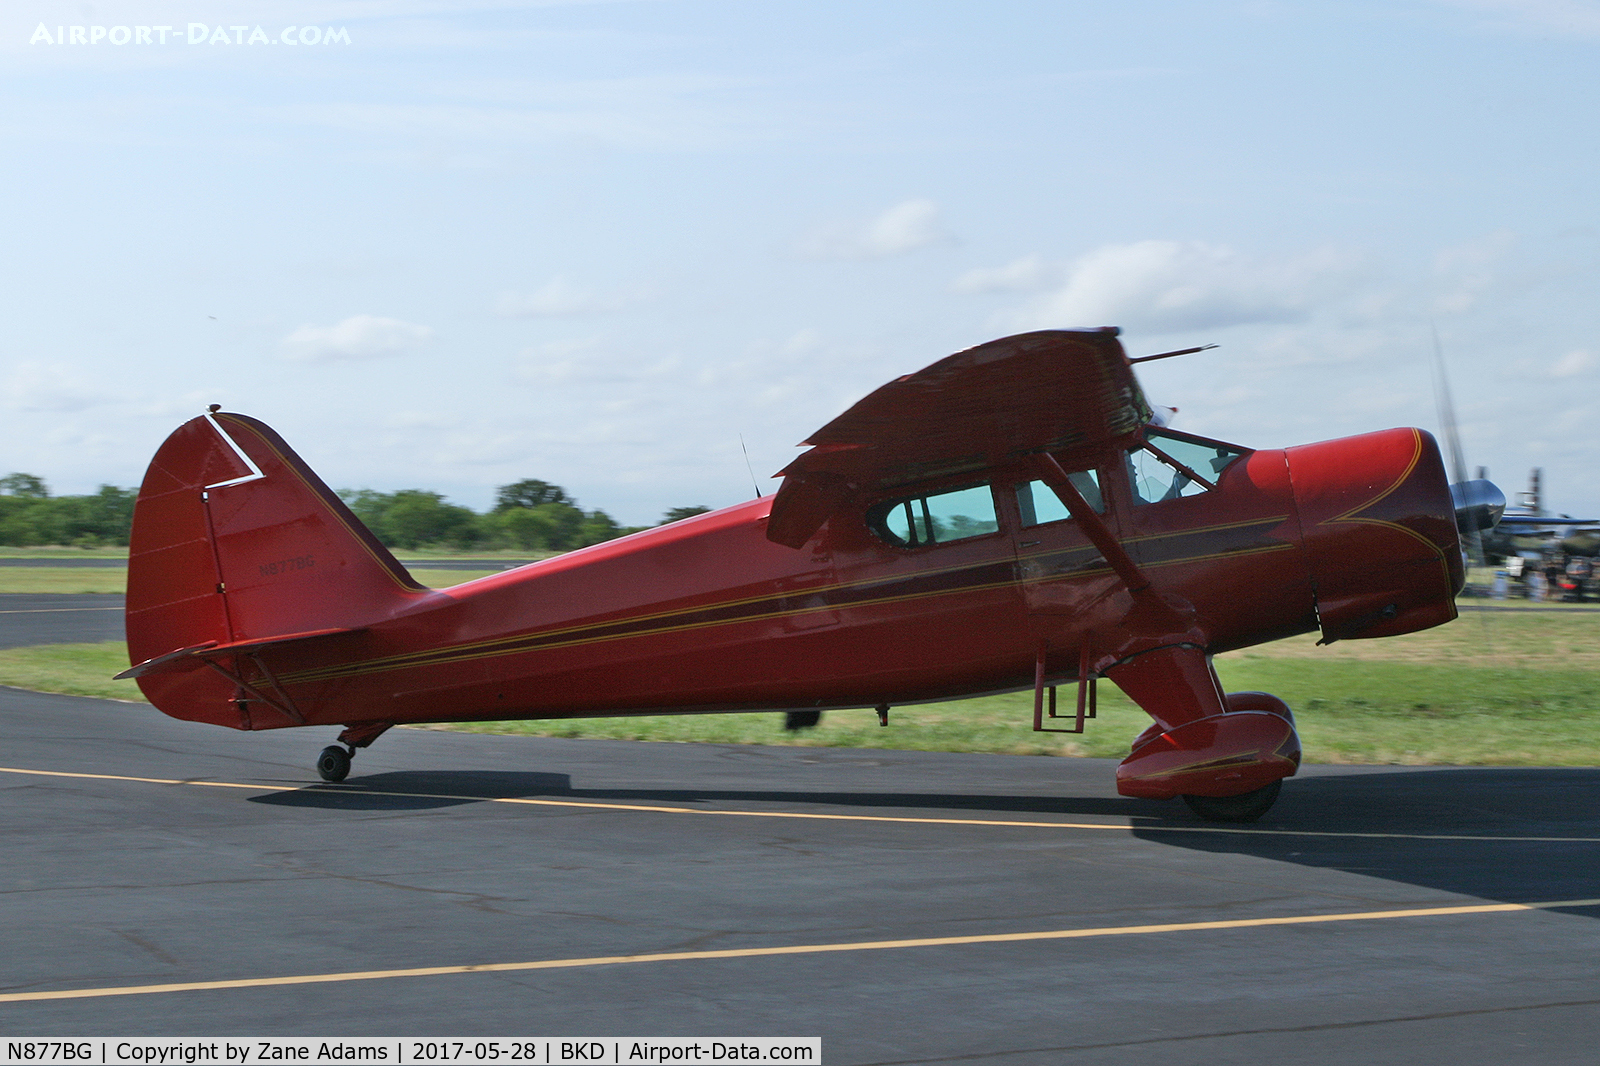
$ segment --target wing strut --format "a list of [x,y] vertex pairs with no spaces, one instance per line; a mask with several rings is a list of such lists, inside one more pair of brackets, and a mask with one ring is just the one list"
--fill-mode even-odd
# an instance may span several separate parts
[[1081,495],[1057,461],[1050,454],[1041,452],[1031,457],[1034,470],[1058,496],[1080,528],[1135,597],[1149,589],[1151,582],[1128,555],[1102,518]]
[[1119,620],[1116,627],[1123,634],[1119,643],[1097,649],[1098,654],[1086,669],[1080,669],[1080,685],[1089,674],[1106,677],[1107,671],[1159,649],[1184,647],[1197,650],[1203,655],[1209,639],[1198,626],[1193,605],[1176,595],[1160,592],[1128,554],[1105,521],[1084,499],[1055,458],[1047,453],[1037,453],[1029,458],[1032,470],[1056,493],[1080,528],[1121,581],[1131,601],[1129,610]]

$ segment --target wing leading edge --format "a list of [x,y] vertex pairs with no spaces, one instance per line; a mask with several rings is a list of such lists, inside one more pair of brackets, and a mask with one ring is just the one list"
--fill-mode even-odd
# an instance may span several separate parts
[[767,538],[794,548],[803,546],[835,510],[860,495],[902,484],[995,467],[1038,453],[1050,453],[1065,471],[1089,469],[1113,452],[1135,446],[1152,414],[1113,327],[1098,330],[1033,332],[1004,338],[960,352],[882,386],[802,442],[812,447],[784,469],[768,525]]

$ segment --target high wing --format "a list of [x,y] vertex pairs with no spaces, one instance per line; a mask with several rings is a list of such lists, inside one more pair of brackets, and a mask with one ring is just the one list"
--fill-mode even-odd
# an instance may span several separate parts
[[803,546],[835,510],[858,495],[901,484],[984,469],[1048,451],[1066,471],[1090,469],[1108,455],[1137,445],[1152,414],[1113,328],[1078,331],[1038,331],[1004,338],[960,352],[882,386],[802,442],[812,447],[780,472],[784,479],[773,505],[766,535],[771,541],[797,548]]

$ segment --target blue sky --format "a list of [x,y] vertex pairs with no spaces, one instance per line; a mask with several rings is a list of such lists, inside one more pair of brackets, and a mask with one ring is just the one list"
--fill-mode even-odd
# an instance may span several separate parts
[[[678,2],[25,2],[0,12],[0,176],[7,206],[0,274],[0,468],[43,475],[59,493],[135,483],[164,434],[212,401],[269,421],[336,487],[429,488],[482,510],[498,484],[538,476],[628,523],[650,523],[672,505],[733,503],[752,494],[740,437],[765,488],[804,436],[881,382],[972,344],[1029,328],[1119,325],[1132,355],[1216,342],[1218,350],[1143,368],[1151,399],[1181,409],[1175,426],[1253,446],[1282,446],[1408,423],[1435,428],[1428,364],[1436,327],[1449,362],[1466,452],[1512,494],[1542,465],[1551,505],[1598,513],[1600,161],[1594,117],[1600,4],[1583,0],[1348,0],[1344,2]],[[107,31],[91,45],[56,41],[74,26]],[[136,28],[165,26],[168,43],[138,44]]]

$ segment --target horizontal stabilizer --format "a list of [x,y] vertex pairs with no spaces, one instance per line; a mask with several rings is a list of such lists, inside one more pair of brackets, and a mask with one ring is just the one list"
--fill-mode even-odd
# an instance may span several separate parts
[[207,660],[213,660],[236,654],[244,654],[266,647],[316,639],[331,636],[365,632],[364,628],[348,629],[333,628],[290,634],[271,638],[244,640],[226,643],[211,641],[167,653],[144,661],[114,676],[116,680],[128,679],[162,673],[178,673],[203,667]]

